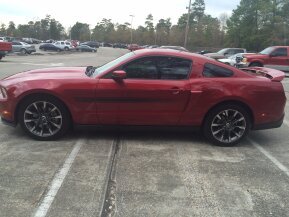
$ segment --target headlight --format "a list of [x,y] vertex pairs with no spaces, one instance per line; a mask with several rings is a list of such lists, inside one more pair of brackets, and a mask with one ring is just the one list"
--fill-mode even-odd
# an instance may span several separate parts
[[4,87],[0,87],[0,99],[7,99],[7,91]]
[[247,63],[247,58],[243,58],[242,61],[243,63]]

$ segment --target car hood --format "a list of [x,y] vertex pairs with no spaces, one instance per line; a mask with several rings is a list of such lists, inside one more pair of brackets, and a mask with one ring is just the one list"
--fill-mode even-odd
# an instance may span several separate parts
[[59,67],[55,68],[50,68],[38,69],[22,72],[8,77],[3,79],[4,80],[0,80],[0,83],[6,86],[17,83],[22,82],[29,81],[33,80],[34,81],[40,80],[38,81],[49,80],[69,80],[74,79],[72,80],[90,79],[92,79],[85,74],[86,68],[87,67]]

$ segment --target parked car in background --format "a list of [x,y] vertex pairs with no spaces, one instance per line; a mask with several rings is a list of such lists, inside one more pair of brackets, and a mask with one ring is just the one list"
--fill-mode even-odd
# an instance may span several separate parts
[[180,46],[162,46],[159,48],[166,49],[172,49],[182,51],[186,51],[187,52],[189,51],[185,48]]
[[250,55],[255,53],[239,53],[234,55],[233,55],[227,58],[222,59],[218,59],[219,62],[222,62],[228,65],[235,66],[241,67],[244,66],[245,68],[245,63],[244,65],[242,61],[244,57],[244,55]]
[[273,46],[267,48],[260,52],[256,54],[249,55],[245,55],[243,60],[242,61],[244,65],[251,67],[257,67],[255,66],[261,67],[265,67],[272,68],[284,71],[289,71],[289,46]]
[[99,48],[100,44],[99,42],[93,41],[87,41],[79,44],[81,45],[85,45],[95,48]]
[[41,44],[39,47],[40,50],[47,51],[59,51],[57,52],[63,51],[63,49],[51,43],[43,43],[45,44]]
[[126,44],[118,43],[114,43],[113,46],[113,48],[120,48],[127,49],[127,45]]
[[0,42],[6,41],[6,38],[4,37],[0,37]]
[[104,47],[113,47],[113,44],[105,42],[103,42],[102,45]]
[[97,52],[97,49],[89,46],[87,45],[80,45],[76,47],[76,50],[82,52]]
[[203,55],[208,53],[212,53],[212,51],[207,50],[203,50],[196,53]]
[[132,44],[128,45],[128,50],[133,51],[141,49],[144,49],[142,47],[137,44]]
[[49,39],[44,42],[46,43],[54,43],[56,41],[52,39]]
[[226,146],[237,144],[252,130],[266,129],[280,127],[283,121],[286,98],[283,86],[281,82],[285,73],[274,69],[262,68],[248,68],[241,70],[200,55],[168,49],[144,49],[134,52],[130,52],[100,67],[68,67],[37,69],[16,74],[0,80],[0,115],[3,122],[13,126],[19,124],[28,135],[39,140],[52,140],[63,136],[73,125],[82,126],[141,126],[154,127],[167,126],[186,127],[190,129],[198,127],[210,141],[216,144]]
[[216,53],[208,53],[204,54],[205,56],[215,59],[221,59],[226,58],[238,53],[245,53],[247,52],[246,49],[242,48],[225,48],[221,50]]
[[5,57],[7,53],[12,51],[12,43],[10,42],[4,41],[0,41],[0,60],[4,57]]
[[23,54],[31,54],[32,52],[36,52],[36,49],[34,45],[28,44],[25,42],[13,41],[12,44],[12,52],[19,52]]
[[61,49],[66,51],[70,50],[74,48],[70,42],[66,41],[57,41],[53,43],[53,44]]
[[153,49],[151,48],[159,48],[161,46],[157,45],[151,45],[147,48]]

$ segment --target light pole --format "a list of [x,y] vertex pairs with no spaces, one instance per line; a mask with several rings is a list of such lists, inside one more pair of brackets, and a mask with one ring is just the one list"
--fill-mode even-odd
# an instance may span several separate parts
[[187,21],[185,33],[184,47],[186,48],[187,46],[187,42],[189,30],[189,23],[190,19],[191,7],[191,0],[189,0],[189,4],[188,11]]
[[133,28],[132,27],[134,15],[129,15],[131,18],[131,43],[132,45],[133,37]]

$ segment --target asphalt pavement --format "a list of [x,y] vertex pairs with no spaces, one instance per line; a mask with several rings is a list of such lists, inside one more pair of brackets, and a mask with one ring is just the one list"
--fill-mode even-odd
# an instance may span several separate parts
[[[251,132],[247,139],[235,147],[217,147],[210,144],[197,132],[142,132],[124,131],[120,132],[96,130],[72,132],[59,141],[49,142],[41,142],[33,140],[25,135],[19,127],[13,128],[0,124],[0,217],[20,217],[24,216],[43,217],[70,217],[119,216],[123,217],[148,216],[175,217],[180,216],[227,217],[278,217],[289,216],[289,135],[289,116],[285,115],[285,123],[278,129]],[[47,67],[100,65],[126,52],[122,49],[100,48],[97,53],[88,53],[50,54],[27,56],[7,56],[0,63],[0,78],[26,70]],[[289,97],[289,79],[282,82]],[[289,105],[286,105],[286,113],[289,114]]]

